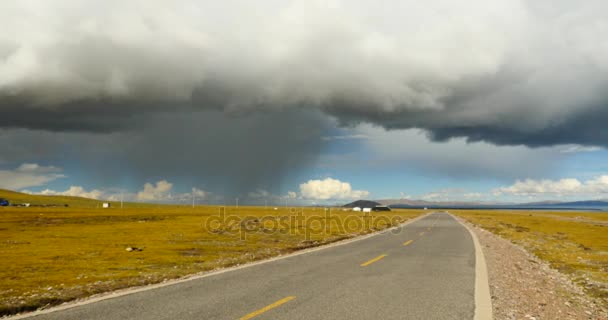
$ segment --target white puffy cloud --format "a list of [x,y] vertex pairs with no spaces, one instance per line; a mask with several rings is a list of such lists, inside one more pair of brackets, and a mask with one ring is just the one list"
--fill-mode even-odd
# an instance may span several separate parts
[[12,170],[0,170],[0,188],[15,190],[30,187],[42,186],[54,180],[65,177],[65,175],[61,173],[62,169],[52,166],[43,166],[32,163],[25,163]]
[[297,193],[292,191],[288,191],[288,192],[286,196],[287,198],[292,199],[298,198],[297,197]]
[[117,193],[115,189],[113,193],[106,192],[105,198],[110,201],[150,201],[155,202],[178,203],[191,202],[192,200],[199,201],[206,200],[211,196],[211,192],[206,191],[195,187],[192,188],[190,192],[176,193],[171,192],[173,189],[173,184],[165,180],[161,180],[154,184],[148,183],[144,184],[144,189],[136,193],[131,193],[127,192]]
[[527,179],[523,181],[518,181],[514,184],[508,187],[503,187],[498,190],[504,193],[518,195],[543,194],[560,194],[571,193],[580,191],[582,186],[581,182],[576,179],[561,179],[556,181],[552,180],[537,180]]
[[608,175],[603,175],[582,182],[578,179],[568,178],[557,180],[538,180],[528,179],[521,181],[516,181],[513,185],[505,187],[498,188],[493,191],[495,195],[501,195],[503,194],[519,196],[600,196],[608,194]]
[[[157,182],[155,189],[156,193],[155,195],[156,199],[150,199],[150,197],[143,199],[139,198],[139,194],[146,191],[146,185],[144,185],[144,191],[138,193],[135,200],[142,201],[156,201],[173,202],[175,203],[197,201],[206,200],[212,193],[193,187],[189,193],[171,193],[172,188],[172,184],[164,180]],[[171,187],[167,186],[171,184]]]
[[194,198],[196,200],[203,200],[209,197],[212,193],[193,187],[191,192],[181,193],[170,193],[173,189],[173,184],[165,180],[160,180],[154,184],[148,183],[144,184],[144,189],[136,193],[127,192],[127,191],[114,188],[104,189],[97,189],[87,190],[81,186],[70,186],[66,191],[57,191],[49,188],[37,192],[25,189],[20,191],[25,193],[38,195],[61,196],[72,196],[111,201],[139,201],[168,202],[177,203],[185,201],[190,201]]
[[136,194],[136,200],[141,201],[157,201],[170,200],[171,196],[170,193],[174,185],[165,180],[160,180],[154,184],[148,183],[144,184],[144,189]]
[[590,152],[594,152],[603,150],[603,148],[602,147],[594,146],[584,146],[576,144],[572,144],[568,145],[565,145],[560,151],[560,152],[565,153],[573,153]]
[[308,199],[322,200],[337,199],[354,199],[367,197],[370,192],[363,190],[352,190],[350,183],[331,178],[327,178],[323,180],[309,180],[308,182],[300,184],[300,192],[303,198]]
[[70,186],[67,190],[63,191],[57,191],[50,189],[45,189],[39,192],[32,192],[27,190],[23,190],[23,192],[32,194],[47,195],[72,196],[88,198],[93,199],[104,199],[107,195],[103,191],[95,189],[88,191],[83,188],[84,187],[78,186]]
[[60,168],[53,166],[43,166],[33,163],[22,163],[16,170],[16,171],[24,173],[54,173],[62,171]]
[[209,196],[209,192],[199,189],[195,187],[193,187],[192,190],[192,196],[193,194],[196,198],[203,199]]

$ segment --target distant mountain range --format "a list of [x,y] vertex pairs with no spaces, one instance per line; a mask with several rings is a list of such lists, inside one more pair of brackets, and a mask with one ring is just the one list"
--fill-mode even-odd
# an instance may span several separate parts
[[432,206],[474,206],[483,205],[483,203],[479,202],[455,201],[429,201],[423,200],[401,199],[384,199],[380,200],[375,200],[383,205],[389,205],[393,206],[396,205],[417,207]]
[[[600,200],[588,200],[584,201],[564,202],[559,202],[551,204],[553,206],[568,206],[566,207],[575,206],[593,207],[596,206],[601,207],[608,206],[608,201]],[[540,204],[534,204],[537,205],[542,205]]]
[[414,207],[418,208],[423,207],[437,207],[480,208],[531,208],[578,208],[601,207],[608,207],[608,200],[590,200],[565,202],[548,200],[548,201],[521,203],[497,202],[454,201],[432,201],[405,199],[383,199],[374,201],[368,200],[358,200],[345,205],[343,207],[373,207],[377,205],[385,205],[395,207]]

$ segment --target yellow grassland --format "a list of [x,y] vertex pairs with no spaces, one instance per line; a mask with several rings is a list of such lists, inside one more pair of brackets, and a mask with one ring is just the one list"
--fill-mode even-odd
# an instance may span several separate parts
[[535,211],[471,210],[455,210],[450,212],[462,217],[474,224],[494,233],[519,245],[548,263],[553,267],[569,275],[573,280],[584,288],[587,293],[608,302],[608,213],[596,212],[557,212]]
[[[245,207],[220,209],[216,206],[158,206],[114,208],[106,209],[96,208],[98,203],[87,199],[55,199],[59,202],[73,200],[71,207],[37,208],[0,207],[0,315],[31,310],[117,289],[154,283],[187,275],[262,259],[382,229],[422,214],[423,210],[399,210],[371,213],[375,217],[382,216],[388,219],[374,220],[370,226],[357,222],[364,214],[334,208],[330,217],[326,216],[323,208],[283,208]],[[221,209],[228,219],[219,220]],[[350,220],[349,229],[342,228]],[[50,199],[33,199],[44,202]],[[79,200],[82,207],[75,207]],[[34,202],[31,198],[23,200]]]

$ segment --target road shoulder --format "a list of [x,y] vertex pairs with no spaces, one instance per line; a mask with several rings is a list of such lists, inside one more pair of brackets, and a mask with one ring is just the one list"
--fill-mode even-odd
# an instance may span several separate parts
[[552,268],[546,263],[517,245],[490,232],[472,225],[466,221],[458,219],[465,225],[477,236],[484,252],[487,265],[489,282],[493,308],[493,315],[495,320],[523,319],[608,319],[608,310],[598,301],[585,295],[581,288],[572,283],[567,276]]
[[471,226],[464,222],[458,217],[450,215],[465,227],[471,235],[475,248],[475,275],[475,313],[474,320],[489,320],[493,319],[492,301],[490,291],[486,261],[482,247],[476,233],[472,230]]

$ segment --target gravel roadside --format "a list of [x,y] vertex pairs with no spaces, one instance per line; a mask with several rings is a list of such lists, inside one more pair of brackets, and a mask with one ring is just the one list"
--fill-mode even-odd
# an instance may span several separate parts
[[525,319],[581,319],[608,320],[608,307],[604,301],[587,296],[580,287],[571,282],[567,276],[550,267],[547,263],[542,261],[522,248],[490,232],[464,221],[476,234],[482,246],[487,265],[493,308],[494,319],[498,320]]

